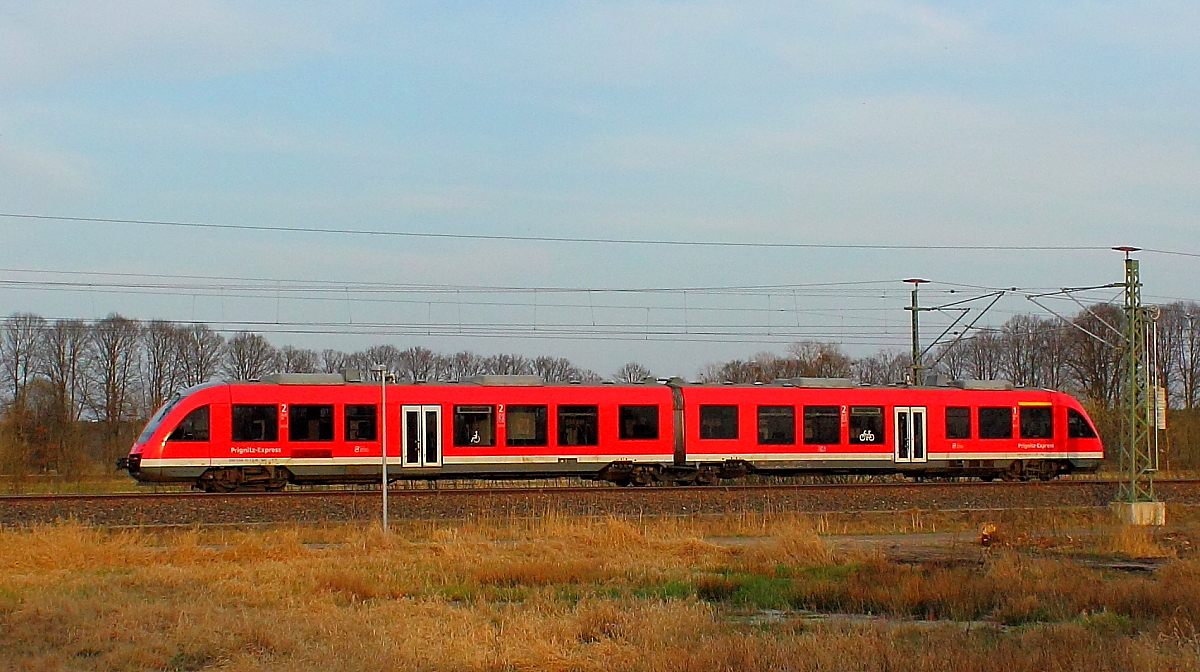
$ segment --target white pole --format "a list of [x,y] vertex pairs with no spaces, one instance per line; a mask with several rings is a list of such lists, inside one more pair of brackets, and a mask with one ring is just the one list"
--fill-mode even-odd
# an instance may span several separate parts
[[388,480],[386,438],[386,387],[387,371],[385,366],[379,364],[373,369],[378,371],[380,379],[381,399],[380,432],[381,454],[381,470],[382,478],[381,482],[382,500],[382,529],[385,535],[388,531]]

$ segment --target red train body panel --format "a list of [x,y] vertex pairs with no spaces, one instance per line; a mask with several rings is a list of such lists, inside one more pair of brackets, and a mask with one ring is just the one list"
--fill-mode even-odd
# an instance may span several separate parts
[[269,382],[210,384],[185,391],[155,414],[121,465],[141,482],[191,482],[204,489],[279,488],[289,483],[377,482],[381,476],[381,436],[387,435],[389,477],[397,479],[583,477],[638,484],[654,482],[710,483],[747,474],[864,473],[1049,479],[1061,473],[1096,470],[1104,450],[1080,404],[1067,394],[1048,390],[935,387],[866,387],[826,380],[783,381],[769,385],[693,385],[676,382],[623,385],[540,384],[526,377],[488,377],[465,383],[387,385],[386,413],[379,415],[380,385],[348,382],[339,376],[293,374],[268,377]]

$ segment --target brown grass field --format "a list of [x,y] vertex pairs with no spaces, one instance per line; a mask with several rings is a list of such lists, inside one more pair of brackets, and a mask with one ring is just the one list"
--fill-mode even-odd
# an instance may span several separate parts
[[[1192,541],[1200,536],[1195,512],[1172,510],[1172,532],[1109,526],[1106,521],[1039,511],[999,520],[991,547],[980,547],[974,521],[917,521],[908,513],[892,523],[749,514],[707,519],[573,519],[550,513],[536,520],[508,519],[397,524],[387,536],[370,526],[108,531],[67,524],[0,532],[0,669],[23,670],[666,670],[1179,670],[1200,668],[1200,557],[1192,557]],[[959,531],[951,545],[919,561],[898,559],[887,551],[924,535],[893,535],[895,543],[850,548],[817,531],[864,533],[931,527]],[[1129,558],[1158,558],[1130,570]]]

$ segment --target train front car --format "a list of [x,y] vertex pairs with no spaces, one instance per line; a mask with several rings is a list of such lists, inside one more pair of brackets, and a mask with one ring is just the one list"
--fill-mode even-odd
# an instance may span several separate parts
[[228,407],[228,386],[220,383],[208,383],[184,390],[165,403],[152,417],[136,440],[127,457],[118,460],[117,467],[125,470],[140,483],[196,483],[208,470],[210,465],[213,407]]
[[1054,392],[1055,407],[1061,409],[1058,416],[1065,427],[1066,444],[1065,450],[1067,454],[1064,458],[1071,462],[1074,471],[1088,473],[1092,473],[1098,470],[1105,457],[1103,444],[1089,416],[1078,400],[1065,393]]
[[964,381],[942,386],[860,386],[849,380],[800,378],[763,385],[691,385],[684,387],[685,407],[686,460],[723,476],[739,471],[777,475],[831,474],[902,474],[910,477],[943,476],[1014,480],[1049,479],[1065,473],[1095,471],[1103,458],[1103,447],[1079,402],[1064,393],[1041,389],[1018,389],[1003,381]]
[[1103,447],[1086,413],[1077,400],[1065,393],[1045,389],[1015,388],[1002,381],[958,381],[959,389],[931,389],[921,404],[926,405],[927,454],[925,464],[918,466],[912,458],[909,467],[900,471],[912,475],[924,473],[960,476],[977,476],[986,480],[1048,480],[1063,474],[1096,471],[1103,459]]

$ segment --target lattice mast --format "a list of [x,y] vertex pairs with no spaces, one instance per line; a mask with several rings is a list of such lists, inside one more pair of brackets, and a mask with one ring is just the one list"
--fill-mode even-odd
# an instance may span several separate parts
[[1158,467],[1158,410],[1156,404],[1158,383],[1155,342],[1153,331],[1156,309],[1142,306],[1139,261],[1129,257],[1139,248],[1119,247],[1114,249],[1125,253],[1124,311],[1125,315],[1124,349],[1122,363],[1123,376],[1121,393],[1122,425],[1122,436],[1119,465],[1124,479],[1118,491],[1117,501],[1132,503],[1156,501],[1152,478]]

